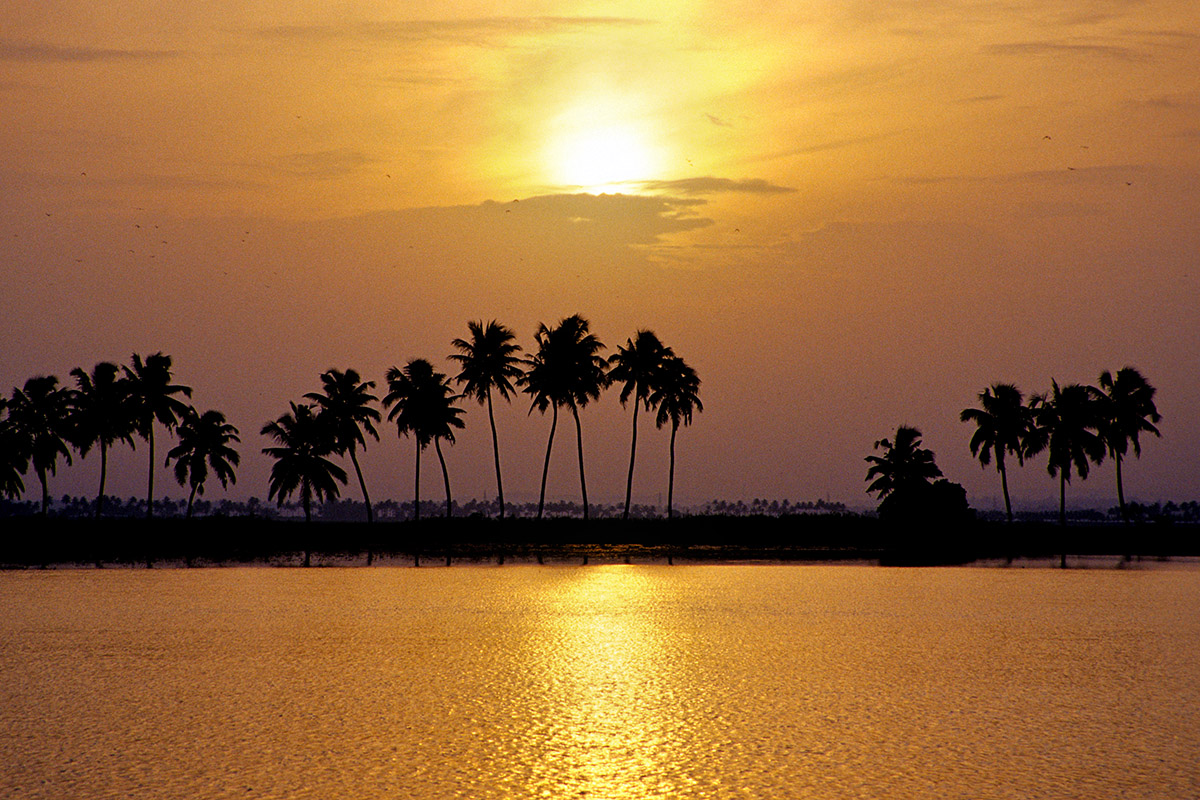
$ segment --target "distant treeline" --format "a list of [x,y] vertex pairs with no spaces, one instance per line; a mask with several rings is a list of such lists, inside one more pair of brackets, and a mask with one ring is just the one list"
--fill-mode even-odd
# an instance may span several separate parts
[[[685,512],[689,516],[778,517],[799,514],[851,514],[845,505],[823,500],[794,502],[755,498],[751,502],[714,500]],[[194,517],[250,517],[264,519],[295,519],[304,517],[300,503],[286,502],[280,505],[252,497],[244,501],[225,499],[214,502],[200,500],[193,504]],[[360,521],[365,518],[365,504],[351,499],[338,499],[315,505],[311,513],[315,520],[345,522]],[[95,498],[64,495],[58,500],[52,500],[48,512],[51,517],[66,519],[81,519],[93,516]],[[128,519],[146,516],[146,502],[142,498],[107,495],[104,499],[105,516],[116,519]],[[373,503],[373,518],[383,521],[407,521],[415,519],[412,502],[400,502],[390,499]],[[462,503],[454,500],[453,517],[498,517],[498,501],[473,499]],[[38,502],[0,499],[0,517],[26,517],[40,514],[41,506]],[[550,518],[578,518],[582,516],[582,507],[571,500],[545,503],[544,516]],[[156,514],[166,518],[187,516],[187,501],[164,497],[155,501]],[[536,518],[537,503],[506,503],[506,516],[514,518]],[[622,518],[625,512],[622,504],[592,504],[592,516],[603,519]],[[662,511],[656,504],[634,504],[630,506],[630,519],[653,519],[661,517]],[[423,501],[421,511],[426,517],[436,515],[443,505],[437,501]]]

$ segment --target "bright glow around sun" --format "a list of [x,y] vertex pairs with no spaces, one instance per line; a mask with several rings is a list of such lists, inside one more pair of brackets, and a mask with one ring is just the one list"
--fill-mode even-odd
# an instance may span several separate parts
[[548,170],[556,184],[592,191],[622,190],[619,185],[653,179],[659,171],[661,156],[647,125],[636,118],[624,117],[610,104],[575,107],[562,114],[555,122],[546,157]]

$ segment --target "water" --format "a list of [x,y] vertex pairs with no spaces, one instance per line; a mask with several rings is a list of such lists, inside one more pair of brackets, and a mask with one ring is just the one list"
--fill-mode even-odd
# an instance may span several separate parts
[[325,569],[90,570],[0,573],[0,797],[27,798],[809,798],[1195,798],[1200,792],[1200,571],[938,569],[910,570],[831,566],[510,566],[500,567]]

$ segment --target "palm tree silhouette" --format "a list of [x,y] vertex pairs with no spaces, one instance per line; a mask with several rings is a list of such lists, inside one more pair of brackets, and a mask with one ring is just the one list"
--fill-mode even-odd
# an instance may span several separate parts
[[440,463],[446,491],[446,517],[452,516],[452,501],[448,472],[440,446],[440,439],[455,443],[454,430],[466,427],[460,417],[465,412],[454,404],[462,397],[454,393],[446,375],[436,371],[428,360],[414,357],[402,369],[392,366],[385,375],[390,390],[383,400],[384,407],[390,408],[387,420],[396,422],[398,435],[412,435],[417,442],[414,508],[414,520],[419,520],[420,498],[419,484],[421,451],[432,441]]
[[[321,502],[337,498],[341,494],[337,484],[346,485],[347,477],[345,471],[327,458],[336,450],[336,432],[328,419],[318,414],[308,405],[298,405],[292,402],[289,412],[264,425],[260,433],[277,442],[279,446],[265,448],[261,451],[275,459],[270,475],[268,499],[276,499],[280,506],[294,493],[299,493],[306,522],[311,522],[311,506],[314,498]],[[307,551],[304,564],[308,567],[309,559]]]
[[0,396],[0,497],[15,499],[25,491],[23,476],[28,468],[31,446],[31,440],[15,422],[8,413],[8,400]]
[[[1078,384],[1071,384],[1061,387],[1053,379],[1051,393],[1034,396],[1029,402],[1037,424],[1026,455],[1033,455],[1046,448],[1048,452],[1047,473],[1060,478],[1060,525],[1066,526],[1065,499],[1065,486],[1070,481],[1072,470],[1082,479],[1087,479],[1091,463],[1100,464],[1105,454],[1105,443],[1099,432],[1100,420],[1094,389]],[[1065,553],[1060,564],[1065,568]]]
[[49,499],[47,475],[55,475],[59,456],[63,457],[68,465],[72,464],[72,456],[67,444],[70,429],[71,389],[58,386],[58,378],[54,376],[29,377],[22,389],[13,388],[9,410],[10,421],[27,441],[30,460],[42,488],[41,509],[42,517],[48,515]]
[[[373,424],[381,419],[380,412],[370,406],[379,399],[369,392],[375,385],[373,381],[363,382],[355,370],[349,369],[344,372],[332,368],[320,376],[323,386],[323,392],[305,393],[304,398],[315,402],[321,411],[321,415],[333,426],[335,439],[335,452],[349,455],[357,476],[366,506],[368,524],[373,522],[374,517],[371,503],[356,454],[357,445],[366,448],[364,431],[378,441],[379,437]],[[368,551],[368,564],[372,554]]]
[[78,388],[72,395],[72,428],[71,439],[80,452],[81,457],[85,457],[92,447],[98,445],[101,459],[100,482],[94,513],[95,519],[101,516],[106,479],[108,447],[121,440],[135,447],[132,436],[135,424],[128,380],[122,377],[120,368],[112,362],[97,363],[90,374],[78,367],[69,373],[75,378]]
[[637,422],[639,406],[644,406],[648,412],[654,408],[651,398],[652,394],[658,387],[662,377],[665,361],[674,355],[671,349],[664,346],[652,331],[643,329],[638,331],[608,359],[608,380],[613,383],[623,384],[619,399],[623,407],[632,395],[634,400],[630,459],[627,480],[625,503],[622,518],[628,520],[630,508],[637,439]]
[[600,395],[608,382],[605,372],[606,360],[598,354],[605,347],[596,336],[590,333],[588,321],[579,314],[564,318],[554,329],[541,324],[535,334],[538,351],[526,360],[527,370],[520,380],[524,391],[533,397],[530,412],[535,408],[544,413],[548,407],[552,409],[553,415],[543,472],[537,518],[542,519],[547,477],[559,406],[570,407],[576,425],[578,456],[584,518],[589,519],[589,507],[586,490],[582,442],[582,433],[578,410]]
[[193,514],[193,503],[197,494],[203,496],[205,483],[210,469],[219,479],[223,488],[236,481],[235,468],[240,462],[240,455],[230,444],[240,442],[237,428],[228,423],[221,412],[210,410],[201,414],[189,406],[181,416],[176,429],[178,444],[167,453],[165,465],[170,466],[174,460],[174,476],[179,486],[190,485],[186,516],[189,520]]
[[147,442],[149,451],[147,503],[146,514],[148,518],[153,516],[155,450],[154,425],[156,421],[169,430],[175,427],[183,415],[187,413],[189,406],[173,395],[181,394],[190,399],[192,391],[188,386],[172,384],[171,357],[160,352],[147,357],[144,361],[140,355],[133,353],[131,361],[132,367],[123,367],[128,388],[135,432]]
[[667,513],[668,519],[673,518],[673,482],[675,467],[675,442],[679,425],[689,426],[694,412],[703,412],[703,406],[698,396],[700,381],[695,371],[680,357],[670,354],[663,361],[657,383],[648,400],[648,408],[657,407],[656,427],[660,429],[669,421],[671,425],[669,482],[668,487]]
[[463,389],[463,396],[476,399],[481,405],[486,403],[491,430],[496,474],[500,518],[504,519],[505,509],[498,441],[493,411],[492,389],[508,402],[516,391],[511,381],[520,379],[523,374],[517,354],[522,349],[515,342],[515,335],[511,329],[493,320],[484,326],[482,321],[468,321],[470,340],[455,338],[451,345],[461,352],[448,356],[462,367],[455,380]]
[[1161,436],[1154,424],[1161,420],[1161,416],[1157,411],[1154,401],[1156,390],[1135,367],[1127,366],[1117,371],[1115,378],[1110,371],[1104,371],[1099,378],[1100,386],[1095,395],[1098,402],[1101,426],[1100,431],[1109,454],[1115,461],[1119,506],[1123,520],[1128,524],[1129,518],[1123,493],[1122,472],[1122,458],[1128,451],[1128,446],[1132,442],[1135,457],[1140,457],[1139,433],[1146,432]]
[[881,501],[893,494],[903,492],[942,476],[942,472],[936,465],[932,451],[922,447],[922,435],[918,428],[908,426],[899,426],[893,440],[882,439],[875,442],[872,448],[884,451],[882,456],[868,456],[864,459],[871,465],[866,476],[866,480],[876,479],[867,487],[867,493],[877,493]]
[[997,471],[1000,473],[1008,523],[1014,521],[1008,486],[1005,458],[1007,453],[1016,456],[1019,464],[1023,465],[1028,439],[1034,424],[1032,412],[1025,404],[1021,391],[1013,384],[997,383],[978,394],[980,408],[969,408],[962,411],[959,418],[963,422],[975,422],[977,428],[969,444],[972,455],[978,457],[982,467],[987,468],[994,455]]

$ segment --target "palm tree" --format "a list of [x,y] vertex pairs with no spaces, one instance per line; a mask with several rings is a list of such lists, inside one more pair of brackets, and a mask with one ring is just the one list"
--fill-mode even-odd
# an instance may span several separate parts
[[[368,523],[373,522],[373,509],[356,455],[357,446],[366,447],[364,431],[378,441],[379,437],[373,424],[381,419],[380,412],[370,406],[379,399],[369,392],[375,385],[373,381],[364,382],[353,368],[343,372],[332,368],[320,376],[323,386],[323,392],[306,393],[304,397],[315,402],[334,429],[336,453],[349,455],[357,476],[366,506]],[[368,562],[372,558],[368,552]]]
[[866,480],[876,479],[867,487],[867,493],[877,493],[881,501],[893,494],[905,492],[942,476],[942,472],[936,465],[933,451],[921,447],[922,435],[919,429],[909,426],[899,426],[893,440],[883,439],[876,441],[873,446],[876,450],[883,450],[883,456],[868,456],[864,459],[871,465],[866,476]]
[[1144,431],[1160,437],[1160,433],[1154,424],[1162,420],[1154,404],[1155,387],[1149,384],[1136,368],[1127,366],[1118,371],[1115,377],[1107,370],[1102,373],[1099,380],[1100,387],[1095,396],[1100,405],[1101,434],[1109,454],[1115,461],[1119,506],[1123,520],[1128,523],[1129,519],[1123,493],[1122,472],[1122,458],[1128,451],[1128,446],[1132,442],[1135,457],[1140,457],[1139,434]]
[[463,389],[463,396],[474,399],[487,406],[493,444],[500,518],[504,519],[505,509],[497,435],[493,412],[492,394],[493,388],[504,400],[509,401],[515,392],[512,382],[523,375],[518,354],[522,348],[514,343],[515,335],[511,329],[493,320],[484,326],[481,320],[468,322],[471,339],[454,338],[452,345],[461,352],[448,356],[462,367],[455,380]]
[[446,517],[452,516],[452,502],[448,472],[440,446],[442,438],[454,444],[454,430],[466,427],[460,417],[465,412],[455,405],[462,396],[454,393],[446,375],[436,371],[429,361],[418,357],[410,360],[402,370],[394,366],[385,374],[390,390],[383,400],[384,406],[390,409],[387,420],[396,422],[398,435],[413,435],[417,442],[414,511],[414,521],[419,519],[420,497],[419,486],[421,453],[432,441],[439,459],[444,480],[446,495]]
[[189,520],[193,514],[193,505],[196,495],[204,495],[204,486],[210,470],[215,473],[224,488],[237,481],[234,469],[240,462],[240,455],[230,444],[240,442],[237,428],[228,423],[221,412],[210,410],[201,414],[189,406],[182,415],[177,427],[178,444],[167,453],[165,465],[169,466],[174,461],[174,476],[180,486],[190,486],[186,515]]
[[524,391],[532,396],[531,412],[535,408],[544,413],[549,406],[554,411],[544,466],[537,518],[542,518],[548,470],[559,406],[570,407],[576,425],[579,468],[585,521],[589,516],[584,469],[581,426],[577,410],[599,396],[608,383],[605,372],[606,360],[598,354],[605,347],[596,336],[590,333],[588,321],[578,314],[563,319],[554,329],[541,324],[535,334],[538,351],[526,360],[527,370],[520,380]]
[[703,412],[703,406],[698,396],[700,381],[695,371],[681,358],[672,354],[664,359],[657,385],[649,398],[648,408],[657,406],[656,427],[660,429],[669,421],[671,425],[669,482],[668,489],[667,514],[669,520],[673,515],[673,480],[675,468],[675,443],[677,431],[681,424],[685,426],[690,425],[694,412]]
[[[1093,388],[1074,383],[1061,387],[1052,380],[1052,392],[1035,396],[1030,401],[1036,423],[1037,429],[1026,454],[1032,456],[1044,448],[1048,449],[1048,474],[1060,478],[1060,525],[1065,526],[1065,486],[1070,481],[1072,469],[1082,479],[1086,479],[1092,463],[1100,464],[1105,454],[1105,443],[1099,432],[1101,423]],[[1061,566],[1066,566],[1064,553]]]
[[[338,498],[340,491],[337,484],[346,485],[347,477],[345,471],[327,458],[336,448],[336,433],[328,418],[314,412],[313,406],[290,403],[290,411],[263,426],[261,434],[274,440],[280,446],[264,448],[262,452],[277,460],[270,472],[268,500],[275,498],[280,506],[294,493],[299,493],[306,522],[311,522],[311,506],[314,498],[320,502]],[[308,566],[308,555],[306,551],[305,561]]]
[[55,475],[59,456],[63,457],[69,466],[73,461],[67,443],[70,426],[71,391],[65,387],[58,387],[58,378],[54,376],[40,376],[27,379],[22,389],[13,388],[9,411],[10,420],[17,430],[27,439],[31,463],[42,487],[41,515],[48,515],[49,499],[47,475]]
[[155,450],[154,425],[156,421],[169,430],[175,427],[183,415],[187,413],[189,406],[175,396],[180,394],[190,399],[192,391],[188,386],[172,384],[171,357],[160,352],[147,356],[144,362],[140,355],[133,353],[131,361],[132,367],[124,367],[133,415],[134,429],[148,443],[149,457],[147,503],[146,514],[148,518],[153,516]]
[[8,400],[0,396],[0,497],[15,499],[25,491],[23,476],[28,468],[31,446],[31,440],[15,422],[8,413]]
[[619,398],[623,407],[632,395],[634,400],[630,459],[627,480],[625,503],[622,518],[628,520],[630,508],[637,438],[637,422],[639,406],[644,406],[648,412],[655,407],[650,398],[659,385],[666,360],[674,355],[672,350],[664,346],[652,331],[643,329],[636,332],[635,337],[627,340],[626,345],[618,348],[615,354],[608,359],[608,379],[613,383],[623,384]]
[[81,457],[85,457],[92,447],[98,445],[101,459],[100,481],[94,515],[97,519],[101,516],[106,479],[108,447],[121,440],[135,447],[132,436],[135,424],[128,380],[122,377],[120,368],[112,362],[97,363],[90,374],[78,367],[69,373],[75,378],[78,388],[72,395],[72,441],[79,450]]
[[1008,523],[1014,521],[1008,486],[1005,454],[1013,454],[1022,466],[1028,441],[1034,423],[1032,413],[1025,404],[1021,391],[1013,384],[997,383],[978,394],[981,408],[969,408],[962,411],[959,418],[963,422],[975,422],[977,428],[969,444],[972,455],[978,457],[982,467],[986,468],[995,456],[996,470],[1000,473]]

